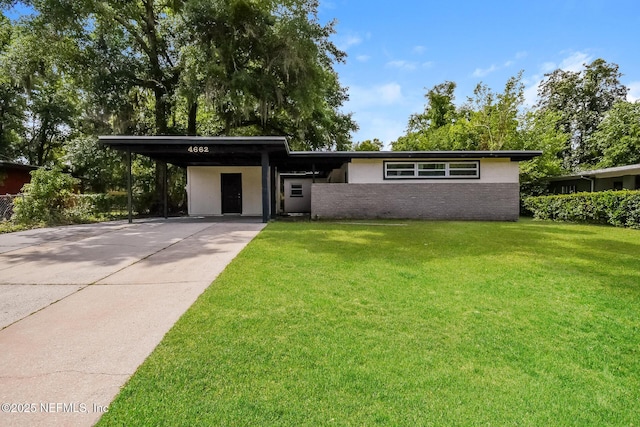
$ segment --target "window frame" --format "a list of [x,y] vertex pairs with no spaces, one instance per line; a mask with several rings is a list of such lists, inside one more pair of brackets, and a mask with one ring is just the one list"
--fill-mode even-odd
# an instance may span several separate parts
[[[384,180],[433,180],[452,179],[459,180],[480,179],[480,160],[433,160],[395,161],[383,161],[383,176]],[[390,176],[388,171],[413,171],[413,175]],[[445,173],[439,176],[435,175],[428,176],[420,175],[420,171],[438,171],[441,170]],[[456,172],[466,170],[473,170],[477,173],[473,175],[451,175],[451,171]],[[444,168],[435,168],[431,169],[421,168],[420,165],[444,165]],[[451,165],[463,165],[475,165],[475,167],[465,168],[452,168]],[[390,168],[389,165],[413,165],[413,168],[402,167],[398,168]]]
[[[289,192],[289,197],[294,198],[300,198],[304,197],[304,195],[303,184],[297,183],[290,183]],[[298,190],[300,192],[298,193],[297,193]],[[295,194],[294,191],[296,191],[296,192]]]

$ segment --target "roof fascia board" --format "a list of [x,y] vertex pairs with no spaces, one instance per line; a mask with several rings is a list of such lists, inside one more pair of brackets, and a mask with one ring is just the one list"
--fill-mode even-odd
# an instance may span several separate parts
[[635,164],[633,165],[621,166],[601,169],[584,171],[577,173],[569,175],[555,177],[551,178],[555,180],[562,179],[576,179],[586,177],[603,178],[607,178],[628,175],[640,175],[640,164]]

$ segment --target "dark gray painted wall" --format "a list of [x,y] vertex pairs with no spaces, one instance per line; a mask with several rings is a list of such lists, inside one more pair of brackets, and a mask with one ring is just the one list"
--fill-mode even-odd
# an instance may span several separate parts
[[485,220],[516,221],[519,216],[519,183],[479,183],[444,183],[404,184],[400,183],[366,184],[312,184],[311,218],[405,218],[447,220]]

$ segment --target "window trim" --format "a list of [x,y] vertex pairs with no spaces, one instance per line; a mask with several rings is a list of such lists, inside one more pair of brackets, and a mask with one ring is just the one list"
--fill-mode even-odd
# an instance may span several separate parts
[[[461,179],[466,180],[475,180],[480,179],[480,160],[457,160],[435,161],[427,160],[405,161],[396,161],[388,160],[383,162],[383,179],[392,181],[397,180],[433,180],[452,179],[457,180]],[[419,164],[444,164],[444,175],[440,176],[419,176]],[[474,176],[456,175],[451,175],[451,164],[472,164],[476,165],[475,170],[477,172]],[[398,164],[413,165],[413,169],[408,168],[403,170],[412,170],[414,175],[408,176],[389,176],[388,173],[390,164]],[[463,170],[461,169],[453,168],[453,170]]]

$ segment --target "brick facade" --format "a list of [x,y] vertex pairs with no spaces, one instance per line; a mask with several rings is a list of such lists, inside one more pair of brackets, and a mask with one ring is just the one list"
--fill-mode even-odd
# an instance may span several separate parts
[[515,221],[519,218],[519,183],[439,183],[414,183],[410,184],[396,183],[368,184],[312,184],[311,216],[318,219],[331,218],[376,218],[454,220],[482,220]]

